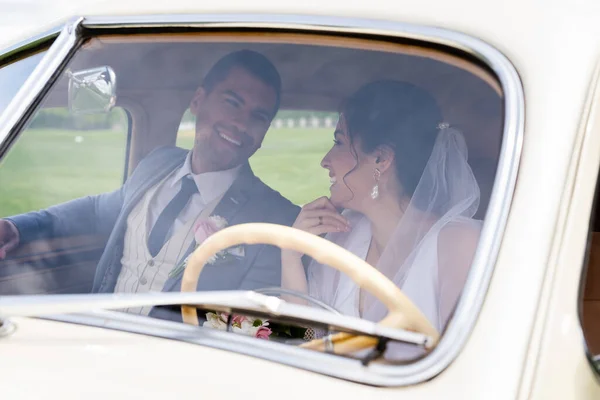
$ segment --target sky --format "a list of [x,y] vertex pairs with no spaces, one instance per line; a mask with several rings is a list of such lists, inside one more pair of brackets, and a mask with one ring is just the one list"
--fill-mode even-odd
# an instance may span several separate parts
[[4,47],[11,42],[25,34],[28,30],[38,26],[47,24],[69,16],[79,7],[83,4],[93,2],[98,0],[0,0],[0,48]]

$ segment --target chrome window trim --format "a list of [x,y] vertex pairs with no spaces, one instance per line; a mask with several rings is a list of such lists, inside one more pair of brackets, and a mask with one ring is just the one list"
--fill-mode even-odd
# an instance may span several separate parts
[[[61,33],[62,25],[48,30],[4,48],[0,49],[0,63],[3,63],[6,58],[14,56],[20,53],[39,46],[55,38]],[[0,65],[0,69],[3,66]]]
[[[17,136],[18,130],[51,86],[53,79],[59,72],[61,67],[73,53],[78,40],[77,31],[82,18],[76,18],[64,26],[56,39],[14,97],[0,116],[0,159],[5,153],[13,139]],[[14,54],[27,49],[34,43],[42,39],[38,37],[24,43],[21,48],[12,47],[8,50]],[[55,35],[54,29],[49,34],[49,36]],[[0,55],[1,60],[4,55]]]
[[[115,311],[98,310],[86,313],[45,316],[39,319],[55,321],[122,331],[189,343],[247,355],[295,367],[354,382],[364,383],[376,386],[390,386],[388,378],[373,370],[373,365],[363,366],[360,360],[300,348],[296,346],[286,345],[271,341],[261,340],[246,336],[209,328],[199,328],[194,326]],[[281,360],[286,358],[295,362],[286,362]]]
[[[311,352],[304,353],[278,348],[277,352],[268,352],[273,344],[255,341],[247,348],[218,340],[206,339],[202,344],[219,348],[224,348],[345,379],[381,386],[394,386],[414,384],[433,378],[448,366],[463,347],[473,328],[482,306],[494,268],[512,200],[521,153],[524,127],[524,97],[521,82],[516,70],[507,58],[495,48],[480,40],[458,32],[440,28],[389,21],[336,17],[298,15],[218,14],[188,15],[109,16],[85,18],[80,25],[97,33],[116,29],[177,27],[186,28],[243,28],[301,30],[306,32],[356,34],[378,37],[411,39],[458,49],[485,63],[498,76],[505,98],[504,131],[497,172],[477,251],[456,312],[438,346],[426,357],[409,365],[395,366],[373,364],[366,368],[342,357],[338,360]],[[0,120],[0,152],[8,134],[34,100],[41,95],[43,83],[36,84],[34,79],[28,79],[26,86],[36,90],[28,95],[24,89],[19,92],[19,99],[10,104],[16,112],[9,114],[5,113]],[[75,43],[74,28],[70,33],[62,32],[53,50],[58,60],[48,55],[33,73],[39,78],[51,76],[69,53]]]

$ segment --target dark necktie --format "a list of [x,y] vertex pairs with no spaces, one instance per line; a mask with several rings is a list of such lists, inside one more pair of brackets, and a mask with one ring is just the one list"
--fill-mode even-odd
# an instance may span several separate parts
[[160,214],[155,223],[148,238],[148,248],[152,256],[155,257],[163,246],[165,242],[166,237],[176,218],[186,205],[193,194],[198,193],[197,187],[193,179],[189,175],[181,180],[181,189]]

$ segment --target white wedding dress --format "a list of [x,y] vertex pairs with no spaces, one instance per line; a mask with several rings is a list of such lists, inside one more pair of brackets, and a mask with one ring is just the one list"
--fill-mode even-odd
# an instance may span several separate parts
[[[482,222],[472,219],[479,205],[479,188],[467,161],[466,145],[461,134],[453,128],[446,128],[441,130],[432,153],[406,211],[397,226],[376,267],[404,292],[438,331],[444,331],[449,315],[441,310],[454,307],[442,307],[442,302],[457,302],[456,294],[463,288],[449,288],[448,285],[456,285],[456,280],[444,278],[455,271],[468,271],[468,266],[453,265],[454,254],[440,254],[439,249],[461,249],[461,232],[479,232]],[[343,314],[378,321],[385,317],[387,310],[384,305],[369,295],[363,314],[359,313],[359,287],[346,275],[328,266],[324,266],[312,260],[307,271],[309,294],[323,301]],[[352,228],[350,232],[330,233],[326,238],[351,252],[362,259],[366,259],[372,236],[370,222],[364,215],[352,210],[345,210],[341,213],[349,220]],[[394,359],[412,358],[424,353],[418,347],[393,342],[388,348],[387,356],[391,354]],[[442,235],[447,242],[442,247],[439,240]],[[452,235],[443,235],[450,231]]]

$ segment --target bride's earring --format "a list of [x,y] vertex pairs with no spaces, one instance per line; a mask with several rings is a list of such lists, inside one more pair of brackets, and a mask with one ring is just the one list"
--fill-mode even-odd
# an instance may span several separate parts
[[379,181],[381,174],[381,172],[376,168],[374,172],[374,176],[375,184],[373,188],[371,193],[371,197],[372,199],[376,199],[379,195]]

